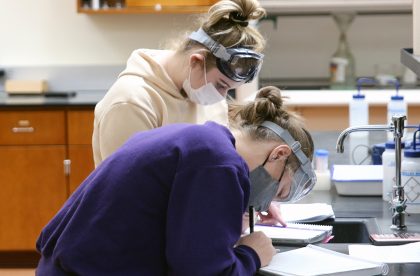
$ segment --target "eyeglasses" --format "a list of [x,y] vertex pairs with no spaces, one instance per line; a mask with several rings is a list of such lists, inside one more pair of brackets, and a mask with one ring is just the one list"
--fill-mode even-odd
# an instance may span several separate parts
[[200,29],[190,34],[189,38],[202,44],[207,47],[216,58],[217,68],[226,76],[232,80],[239,82],[251,82],[258,73],[261,67],[263,61],[264,55],[246,48],[226,48],[212,39],[201,27]]

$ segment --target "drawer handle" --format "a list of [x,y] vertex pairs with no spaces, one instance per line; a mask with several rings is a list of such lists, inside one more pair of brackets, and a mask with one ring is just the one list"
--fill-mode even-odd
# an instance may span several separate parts
[[13,127],[12,130],[13,133],[30,133],[34,132],[34,128],[32,127]]

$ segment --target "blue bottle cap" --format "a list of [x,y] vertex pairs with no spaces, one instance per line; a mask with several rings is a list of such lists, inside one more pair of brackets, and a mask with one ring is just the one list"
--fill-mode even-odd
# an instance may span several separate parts
[[[385,143],[385,148],[388,149],[395,149],[395,142],[393,141],[389,141]],[[405,142],[402,141],[401,144],[401,148],[405,148]]]
[[419,133],[419,129],[414,132],[413,136],[412,149],[411,147],[404,150],[404,156],[407,157],[413,157],[415,158],[420,157],[420,148],[417,147],[420,143],[419,144],[417,139],[416,141],[416,134]]
[[404,157],[411,157],[416,158],[420,157],[420,149],[413,149],[409,148],[411,149],[405,149],[404,152]]
[[351,97],[353,97],[353,99],[364,99],[365,97],[365,95],[361,94],[355,94]]
[[391,95],[391,100],[400,100],[400,101],[404,99],[405,98],[401,95],[393,95],[392,97]]
[[319,149],[315,151],[315,156],[328,156],[329,154],[328,150],[320,149]]

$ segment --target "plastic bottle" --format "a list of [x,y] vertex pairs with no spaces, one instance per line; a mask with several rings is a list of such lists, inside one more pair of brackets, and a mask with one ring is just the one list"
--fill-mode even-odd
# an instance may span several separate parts
[[416,134],[420,132],[418,130],[414,132],[413,143],[413,147],[404,150],[404,158],[401,165],[401,185],[403,185],[405,194],[405,198],[407,199],[407,213],[420,213],[420,147],[419,149],[420,144],[416,138]]
[[[389,141],[385,143],[385,150],[382,154],[383,181],[382,190],[382,198],[386,201],[390,201],[392,195],[393,187],[395,184],[396,178],[395,180],[396,175],[395,156],[395,141]],[[405,145],[403,141],[401,144],[401,148],[404,148]]]
[[93,10],[99,10],[100,8],[100,0],[92,0],[91,7]]
[[[349,104],[349,123],[350,127],[364,125],[368,125],[369,115],[369,107],[364,95],[361,92],[361,87],[362,83],[367,83],[374,82],[374,80],[367,78],[360,78],[357,82],[357,87],[358,93],[353,95],[351,100]],[[349,135],[349,148],[350,164],[354,164],[358,165],[363,164],[370,164],[369,155],[369,134],[366,130],[366,132],[354,132]]]
[[[396,79],[394,83],[395,85],[395,90],[396,94],[391,96],[389,103],[388,101],[387,110],[387,120],[388,124],[392,123],[392,116],[397,115],[407,115],[407,104],[405,101],[403,96],[399,94],[399,89],[400,85],[398,81]],[[392,140],[394,138],[392,132],[388,132],[387,136],[388,140]],[[405,128],[404,131],[403,136],[407,134],[407,130]]]
[[330,172],[328,168],[328,160],[329,152],[326,150],[320,149],[315,151],[314,165],[315,173],[317,177],[317,181],[314,187],[314,190],[329,190],[331,187],[331,176]]

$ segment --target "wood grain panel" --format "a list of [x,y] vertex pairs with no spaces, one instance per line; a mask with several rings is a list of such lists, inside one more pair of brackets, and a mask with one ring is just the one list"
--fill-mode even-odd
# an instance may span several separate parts
[[63,161],[65,157],[66,150],[65,146],[0,146],[0,250],[34,250],[36,241],[42,229],[61,207],[67,196],[66,180],[63,169]]
[[0,144],[5,145],[36,145],[34,144],[42,145],[65,144],[65,111],[38,110],[40,111],[0,111]]
[[93,153],[91,145],[70,145],[68,149],[69,157],[71,161],[71,166],[69,190],[70,196],[84,180],[94,169]]
[[67,112],[68,132],[68,143],[74,145],[90,145],[92,142],[93,124],[94,118],[94,114],[93,110],[72,110]]

